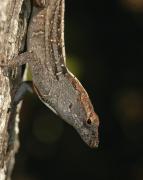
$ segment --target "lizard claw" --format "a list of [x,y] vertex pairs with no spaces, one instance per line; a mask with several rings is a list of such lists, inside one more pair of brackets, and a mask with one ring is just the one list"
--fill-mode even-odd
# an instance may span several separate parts
[[7,60],[6,56],[4,54],[0,54],[0,67],[1,67],[3,71],[3,75],[7,77],[11,77],[13,79],[17,78],[16,77],[17,72],[17,68],[13,65],[11,64],[9,60]]

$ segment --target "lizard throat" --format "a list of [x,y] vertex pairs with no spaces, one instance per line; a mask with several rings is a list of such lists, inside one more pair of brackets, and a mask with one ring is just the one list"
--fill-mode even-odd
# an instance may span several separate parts
[[44,104],[57,115],[58,114],[55,109],[52,108],[44,99],[39,91],[33,83],[34,89],[35,91],[42,103]]

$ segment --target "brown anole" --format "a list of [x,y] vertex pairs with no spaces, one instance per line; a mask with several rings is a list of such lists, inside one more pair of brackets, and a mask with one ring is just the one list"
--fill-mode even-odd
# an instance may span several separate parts
[[[23,53],[18,56],[8,61],[7,65],[11,67],[28,63],[32,73],[33,85],[34,88],[41,101],[69,124],[74,127],[84,141],[92,148],[97,147],[99,142],[98,137],[98,132],[99,120],[97,115],[94,111],[92,104],[87,93],[81,84],[77,79],[67,68],[65,62],[65,56],[64,33],[64,7],[65,3],[64,0],[35,0],[33,6],[33,10],[31,18],[28,29],[27,40],[27,52]],[[18,102],[25,91],[30,86],[25,83],[24,82],[18,91],[15,102]]]

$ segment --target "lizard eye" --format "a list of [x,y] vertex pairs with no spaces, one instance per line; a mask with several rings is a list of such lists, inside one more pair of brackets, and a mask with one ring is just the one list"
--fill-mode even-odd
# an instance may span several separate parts
[[70,103],[69,108],[70,110],[72,107],[72,103]]
[[87,122],[90,126],[91,124],[91,120],[89,119],[88,118]]

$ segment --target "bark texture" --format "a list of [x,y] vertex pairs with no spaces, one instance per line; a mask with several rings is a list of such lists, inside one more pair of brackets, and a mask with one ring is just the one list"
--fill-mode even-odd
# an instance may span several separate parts
[[[14,165],[15,153],[17,152],[19,145],[18,139],[18,135],[19,129],[18,130],[19,116],[19,112],[20,106],[10,109],[11,104],[13,100],[15,93],[21,81],[21,66],[13,70],[6,68],[0,68],[0,180],[10,179],[11,173]],[[27,29],[27,24],[30,13],[30,0],[5,0],[0,2],[0,53],[1,59],[5,61],[12,58],[22,51],[24,50],[25,44],[25,37]]]

